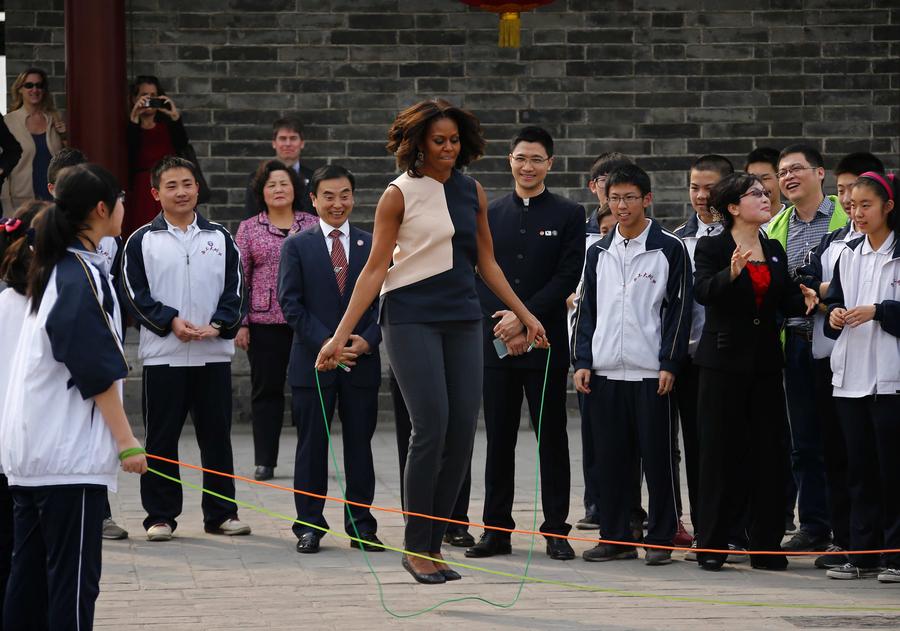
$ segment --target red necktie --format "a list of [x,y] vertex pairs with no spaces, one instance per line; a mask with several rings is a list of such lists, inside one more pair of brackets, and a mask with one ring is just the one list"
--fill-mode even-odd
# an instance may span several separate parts
[[347,258],[342,244],[340,238],[342,234],[340,230],[335,229],[328,235],[332,238],[331,261],[336,277],[339,292],[343,295],[347,277]]

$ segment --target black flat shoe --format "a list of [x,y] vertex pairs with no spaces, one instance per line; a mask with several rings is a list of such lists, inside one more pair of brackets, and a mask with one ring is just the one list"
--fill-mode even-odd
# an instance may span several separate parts
[[449,569],[440,569],[439,572],[444,578],[447,581],[452,581],[459,580],[463,577],[459,573],[454,570],[447,568]]
[[273,479],[274,475],[274,467],[262,466],[257,466],[254,473],[254,479],[258,481],[265,481]]
[[409,562],[407,556],[403,555],[401,564],[403,568],[409,572],[417,582],[424,584],[438,584],[445,583],[447,579],[442,572],[425,573],[421,573],[415,570]]
[[382,552],[384,548],[382,543],[374,533],[360,533],[358,538],[364,541],[364,543],[355,540],[351,540],[350,545],[351,548],[359,549],[363,549],[368,552]]
[[452,531],[448,529],[443,538],[443,542],[455,547],[462,547],[467,548],[475,545],[474,537],[466,530],[458,530]]
[[299,553],[304,553],[306,554],[319,552],[320,546],[319,541],[320,537],[314,532],[306,532],[301,535],[296,545],[296,551]]

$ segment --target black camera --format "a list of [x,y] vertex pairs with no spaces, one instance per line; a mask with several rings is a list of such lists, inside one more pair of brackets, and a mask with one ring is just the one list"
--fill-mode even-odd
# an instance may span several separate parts
[[146,107],[153,108],[158,108],[171,109],[169,102],[164,99],[160,98],[148,98],[146,101],[147,104]]

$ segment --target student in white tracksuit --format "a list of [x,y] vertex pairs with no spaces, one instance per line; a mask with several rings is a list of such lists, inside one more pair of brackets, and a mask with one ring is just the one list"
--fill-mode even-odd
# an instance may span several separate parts
[[[670,546],[678,524],[673,485],[671,390],[686,354],[691,320],[691,267],[682,241],[644,215],[652,200],[649,176],[637,166],[630,165],[611,171],[606,183],[610,206],[617,218],[618,227],[588,249],[576,318],[572,355],[577,390],[586,395],[583,405],[594,427],[594,446],[600,478],[595,480],[601,533],[608,540],[636,542],[628,523],[634,501],[630,483],[620,484],[621,474],[633,471],[639,453],[642,460],[649,493],[649,522],[645,543]],[[602,543],[582,555],[587,562],[637,558],[635,547]],[[659,565],[672,561],[669,550],[647,549],[646,564]]]
[[[0,293],[0,329],[3,333],[0,343],[0,355],[10,358],[16,349],[21,328],[27,312],[26,290],[27,286],[27,272],[31,257],[31,250],[27,241],[27,232],[35,215],[50,204],[35,200],[22,206],[13,216],[0,221],[0,280],[6,286]],[[9,576],[13,545],[13,501],[8,486],[8,482],[0,461],[0,628],[2,628],[3,610],[3,601]],[[0,411],[2,409],[10,374],[10,361],[1,361],[0,366]]]
[[[850,547],[854,550],[889,549],[900,548],[900,468],[896,460],[900,445],[900,222],[896,205],[899,191],[896,179],[873,171],[861,174],[853,189],[851,218],[863,236],[850,242],[838,258],[825,300],[829,311],[824,333],[836,341],[831,357],[835,404],[847,446],[850,496]],[[848,564],[827,570],[827,576],[838,579],[852,579],[876,576],[884,583],[900,583],[900,553],[878,555],[851,554]]]
[[118,186],[112,174],[97,165],[81,165],[66,172],[58,183],[56,202],[38,217],[27,289],[28,309],[10,365],[10,376],[0,419],[0,455],[14,501],[14,554],[4,609],[5,628],[21,628],[23,620],[32,620],[35,628],[66,629],[91,629],[101,566],[101,525],[107,488],[115,490],[119,459],[126,471],[145,473],[146,459],[130,428],[122,403],[122,381],[129,371],[121,345],[120,311],[104,258],[95,251],[101,237],[118,235],[124,211]]

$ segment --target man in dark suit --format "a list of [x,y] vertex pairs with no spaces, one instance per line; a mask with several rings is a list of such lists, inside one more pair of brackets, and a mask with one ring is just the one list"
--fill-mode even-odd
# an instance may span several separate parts
[[[311,196],[307,194],[313,170],[300,162],[301,153],[305,145],[302,122],[297,118],[291,117],[275,119],[272,128],[272,147],[275,152],[275,158],[294,170],[298,175],[304,189],[295,192],[296,199],[300,200],[300,209],[313,214],[314,210],[311,203]],[[244,205],[245,217],[252,217],[260,212],[256,195],[253,190],[253,180],[256,173],[255,168],[249,177],[249,183],[246,188]]]
[[[566,420],[566,387],[569,356],[567,346],[566,299],[577,286],[583,264],[585,215],[583,206],[547,190],[543,183],[552,165],[553,141],[548,132],[538,127],[525,127],[511,142],[509,160],[515,183],[515,191],[489,204],[488,215],[496,259],[517,295],[545,326],[552,348],[543,409],[540,450],[543,521],[540,532],[566,536],[572,527],[567,523],[570,491],[570,470]],[[515,472],[515,451],[523,396],[527,399],[533,428],[537,432],[548,350],[528,351],[524,328],[512,312],[506,309],[480,279],[477,284],[484,320],[484,412],[487,434],[484,521],[487,525],[514,529],[512,514]],[[478,544],[467,550],[467,557],[483,557],[511,553],[510,534],[487,530]],[[547,537],[547,555],[556,560],[574,559],[574,552],[566,539]],[[509,356],[500,358],[496,348]]]
[[[298,431],[294,489],[324,495],[327,490],[328,460],[328,440],[316,383],[315,359],[322,345],[329,340],[345,312],[356,281],[371,249],[371,234],[350,226],[348,219],[353,207],[354,176],[341,166],[330,165],[314,171],[309,186],[311,199],[320,219],[320,225],[290,237],[283,243],[280,263],[278,297],[283,313],[294,334],[288,370],[288,380],[292,390],[292,417]],[[358,324],[343,355],[343,362],[350,370],[318,373],[328,424],[337,405],[343,428],[344,461],[347,500],[372,504],[375,483],[371,446],[371,440],[376,426],[378,389],[381,377],[378,347],[381,337],[374,302]],[[383,550],[376,535],[377,522],[368,509],[351,506],[352,521],[345,510],[345,531],[355,538],[357,531],[364,542],[352,541],[351,547],[375,551]],[[325,500],[295,493],[295,503],[299,520],[321,528],[329,528],[322,513]],[[297,552],[318,553],[322,531],[304,524],[294,524],[293,529],[298,539]]]

